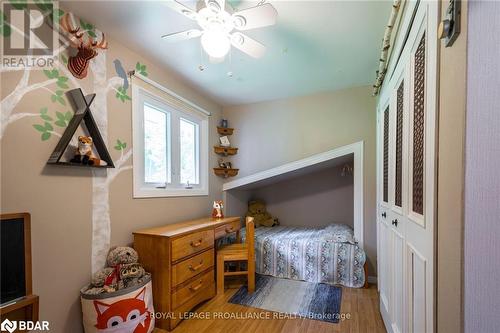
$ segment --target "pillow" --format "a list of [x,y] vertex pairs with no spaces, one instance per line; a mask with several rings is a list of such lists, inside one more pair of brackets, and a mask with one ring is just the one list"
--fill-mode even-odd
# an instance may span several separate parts
[[334,242],[345,243],[356,244],[354,237],[353,229],[349,226],[344,224],[330,224],[323,229],[325,232],[324,238]]

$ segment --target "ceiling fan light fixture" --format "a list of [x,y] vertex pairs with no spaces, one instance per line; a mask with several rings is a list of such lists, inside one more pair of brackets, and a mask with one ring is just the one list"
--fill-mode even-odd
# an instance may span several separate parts
[[206,30],[201,37],[201,43],[206,53],[210,56],[214,58],[223,58],[229,51],[231,45],[226,33],[223,30],[216,29],[212,30]]

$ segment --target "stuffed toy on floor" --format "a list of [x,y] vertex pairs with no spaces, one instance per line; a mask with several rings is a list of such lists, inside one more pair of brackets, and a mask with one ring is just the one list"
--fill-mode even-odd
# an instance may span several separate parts
[[135,286],[141,284],[147,274],[142,266],[142,265],[138,263],[138,254],[132,247],[114,247],[110,249],[107,258],[107,263],[108,267],[106,267],[97,272],[93,275],[91,285],[85,292],[87,294],[96,294],[107,293]]

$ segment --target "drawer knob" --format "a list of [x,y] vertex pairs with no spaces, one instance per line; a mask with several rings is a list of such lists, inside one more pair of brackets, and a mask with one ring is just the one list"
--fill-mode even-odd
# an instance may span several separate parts
[[194,292],[195,291],[196,291],[201,288],[202,284],[202,282],[204,281],[200,280],[199,284],[195,286],[190,286],[190,288],[189,289]]
[[190,245],[193,247],[199,247],[202,243],[202,239],[200,238],[197,242],[191,241]]
[[398,221],[397,219],[396,219],[392,221],[392,224],[396,227],[397,227]]
[[384,218],[386,218],[387,215],[386,212],[384,212],[380,215]]
[[192,267],[194,266],[190,265],[189,266],[188,268],[192,271],[196,271],[200,269],[203,265],[203,260],[201,260],[199,264],[199,265]]

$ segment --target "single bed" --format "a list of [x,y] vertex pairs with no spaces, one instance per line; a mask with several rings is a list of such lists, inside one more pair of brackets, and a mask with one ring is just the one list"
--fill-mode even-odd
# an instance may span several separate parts
[[[364,250],[359,247],[354,240],[352,227],[341,224],[331,224],[322,228],[290,227],[291,226],[261,227],[255,229],[255,239],[256,273],[284,278],[320,283],[338,284],[348,287],[362,288],[365,283],[365,272],[364,268],[366,257]],[[245,230],[241,229],[242,241],[245,236]],[[235,241],[233,236],[232,240],[226,240],[225,242]]]

